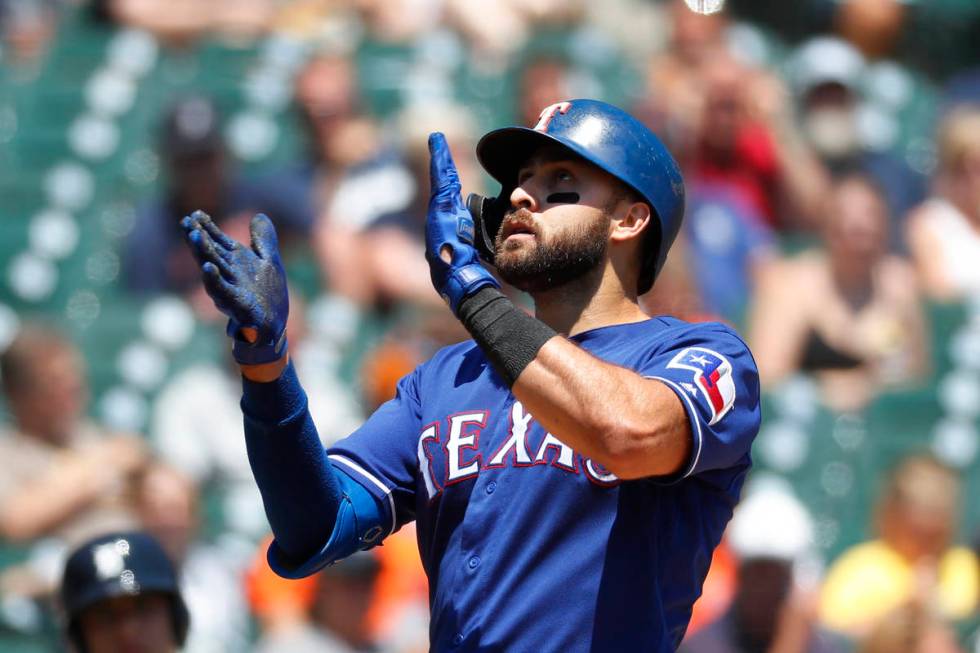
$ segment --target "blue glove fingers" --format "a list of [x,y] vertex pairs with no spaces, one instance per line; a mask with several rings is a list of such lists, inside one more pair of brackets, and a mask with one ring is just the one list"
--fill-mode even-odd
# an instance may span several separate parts
[[180,224],[181,228],[184,230],[186,238],[195,228],[197,223],[191,216],[185,216],[181,219]]
[[197,261],[202,266],[211,261],[208,253],[206,250],[204,243],[205,234],[201,229],[196,226],[186,233],[186,239],[192,254]]
[[239,244],[225,234],[220,229],[207,214],[202,211],[196,211],[191,215],[196,217],[198,223],[207,233],[225,252],[229,252],[235,249]]
[[443,191],[460,191],[460,183],[457,171],[448,145],[443,134],[439,132],[434,132],[430,134],[428,142],[430,155],[430,189],[434,199],[437,194],[442,195]]
[[206,264],[212,264],[228,281],[234,281],[233,272],[222,257],[215,252],[215,248],[213,243],[205,232],[199,228],[196,228],[187,235],[187,240],[190,246],[191,253],[197,261],[202,267]]
[[202,267],[204,287],[207,293],[212,299],[219,310],[226,315],[241,322],[244,315],[242,309],[244,297],[238,289],[224,280],[214,263],[206,262]]
[[195,242],[203,253],[207,261],[217,267],[224,279],[231,283],[236,283],[235,272],[230,261],[222,254],[221,249],[214,241],[209,234],[200,229],[196,229]]
[[251,221],[250,226],[251,245],[253,250],[262,258],[268,260],[272,259],[278,255],[278,240],[275,228],[271,220],[265,215],[261,213],[254,216]]

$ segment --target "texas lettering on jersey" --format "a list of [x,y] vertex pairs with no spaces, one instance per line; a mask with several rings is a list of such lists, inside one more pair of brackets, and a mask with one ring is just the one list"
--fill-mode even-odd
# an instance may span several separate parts
[[[579,454],[552,434],[546,432],[533,441],[528,441],[534,416],[525,411],[521,401],[514,401],[510,411],[510,427],[504,442],[487,455],[479,451],[480,437],[492,416],[485,410],[465,411],[451,415],[442,423],[437,422],[427,425],[420,434],[418,442],[418,462],[429,500],[435,498],[444,488],[476,476],[484,469],[498,469],[508,466],[516,468],[550,464],[557,469],[576,474],[582,471],[591,482],[601,486],[613,486],[619,483],[619,479],[600,464]],[[679,352],[666,367],[691,371],[692,382],[682,382],[682,386],[692,395],[700,394],[710,413],[709,425],[715,425],[731,409],[735,401],[735,389],[731,363],[719,353],[703,347],[689,347]],[[443,473],[436,473],[441,457]]]
[[[386,534],[415,520],[421,557],[430,579],[430,630],[434,651],[490,650],[635,651],[676,651],[713,551],[724,531],[751,463],[749,450],[760,420],[758,375],[749,351],[736,333],[720,323],[687,323],[667,316],[639,322],[603,327],[571,336],[572,341],[597,357],[669,386],[681,401],[691,424],[692,452],[684,468],[671,479],[622,480],[544,426],[513,395],[475,344],[469,341],[444,348],[399,382],[398,393],[354,433],[329,449],[336,468],[362,484],[387,511],[383,523]],[[559,106],[543,122],[561,119]],[[521,596],[521,610],[513,611],[514,596]],[[573,623],[593,625],[584,632]]]
[[[582,456],[550,433],[531,428],[533,417],[524,408],[520,401],[515,401],[510,408],[510,427],[503,443],[488,453],[479,452],[479,441],[491,417],[489,411],[465,411],[451,415],[442,423],[430,423],[421,432],[418,442],[418,457],[419,467],[429,499],[435,498],[444,488],[477,476],[481,471],[511,467],[517,468],[549,464],[562,471],[574,474],[584,472],[589,480],[600,486],[610,486],[618,484],[620,480],[598,463]],[[535,437],[529,435],[532,430],[543,433]]]

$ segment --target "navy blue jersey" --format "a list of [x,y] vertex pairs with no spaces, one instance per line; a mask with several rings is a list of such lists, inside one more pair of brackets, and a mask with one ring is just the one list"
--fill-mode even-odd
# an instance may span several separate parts
[[360,429],[328,450],[332,463],[367,487],[390,508],[390,532],[416,519],[421,557],[430,581],[432,651],[673,651],[680,643],[712,555],[733,510],[750,463],[749,448],[760,424],[758,372],[745,343],[729,328],[718,323],[691,324],[665,316],[638,323],[606,326],[570,338],[597,357],[661,381],[676,391],[689,415],[694,439],[689,464],[674,478],[621,481],[599,464],[576,453],[535,421],[492,369],[483,353],[472,341],[445,348],[400,382],[397,397],[380,408]]

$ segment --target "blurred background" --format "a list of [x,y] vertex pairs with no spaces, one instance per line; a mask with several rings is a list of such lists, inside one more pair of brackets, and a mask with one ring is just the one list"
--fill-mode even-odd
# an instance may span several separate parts
[[534,123],[543,106],[569,97],[596,97],[627,108],[659,133],[681,162],[689,192],[685,226],[655,290],[642,299],[648,312],[733,323],[748,340],[763,376],[764,416],[746,496],[717,554],[684,646],[692,652],[848,651],[934,653],[979,651],[980,464],[980,4],[972,0],[730,0],[718,14],[696,15],[678,0],[0,0],[0,473],[0,651],[64,651],[53,593],[70,547],[107,529],[139,527],[158,537],[177,565],[193,621],[186,651],[427,651],[426,588],[410,527],[368,556],[302,582],[281,581],[263,563],[268,530],[242,442],[238,378],[225,341],[224,322],[203,295],[195,266],[182,246],[178,219],[203,208],[230,234],[245,240],[249,216],[264,211],[276,221],[293,289],[289,340],[325,444],[348,433],[392,393],[397,380],[439,347],[466,337],[430,286],[421,237],[427,193],[425,138],[437,128],[448,135],[466,191],[496,193],[472,155],[478,137],[497,125]]

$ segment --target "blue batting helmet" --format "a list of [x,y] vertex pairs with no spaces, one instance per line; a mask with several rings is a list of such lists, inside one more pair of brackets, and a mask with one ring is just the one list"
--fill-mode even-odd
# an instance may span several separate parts
[[175,640],[178,646],[183,646],[189,626],[189,613],[181,594],[175,568],[157,540],[143,532],[109,533],[87,541],[72,552],[66,563],[60,590],[62,606],[66,614],[68,635],[81,653],[86,651],[85,641],[79,627],[78,616],[85,609],[107,599],[149,593],[165,594],[170,601]]
[[649,204],[656,218],[645,244],[643,261],[638,288],[640,294],[649,290],[679,230],[684,211],[684,183],[677,163],[659,138],[645,126],[626,112],[612,105],[592,99],[574,99],[544,108],[535,127],[508,127],[491,131],[480,140],[476,149],[478,159],[489,174],[502,184],[501,196],[494,200],[471,196],[467,203],[482,227],[483,243],[478,243],[481,254],[492,264],[494,238],[500,227],[512,190],[516,187],[518,170],[537,149],[547,144],[557,144],[608,173],[630,188]]

